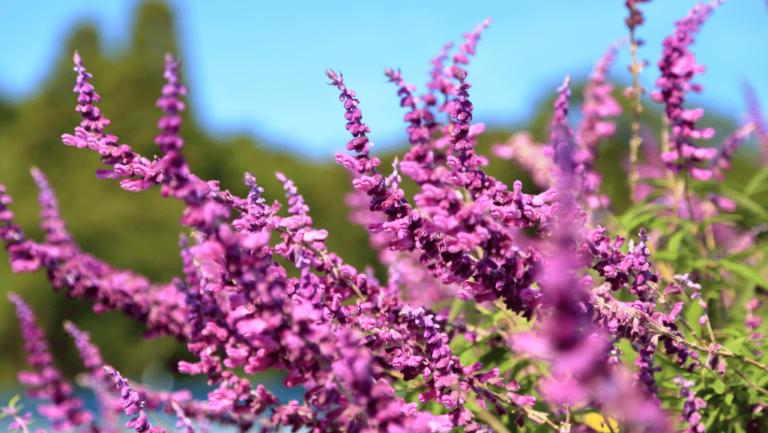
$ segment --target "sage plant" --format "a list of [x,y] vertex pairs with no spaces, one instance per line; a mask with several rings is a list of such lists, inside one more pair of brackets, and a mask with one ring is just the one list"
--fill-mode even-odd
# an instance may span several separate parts
[[[180,134],[186,89],[180,80],[180,65],[170,53],[165,60],[165,84],[156,105],[165,113],[158,123],[157,156],[142,157],[112,133],[82,58],[75,52],[77,108],[83,120],[73,133],[61,136],[65,145],[96,151],[107,168],[96,171],[97,178],[118,180],[122,188],[136,193],[158,187],[162,196],[182,201],[180,252],[183,265],[177,278],[158,284],[133,271],[119,269],[81,250],[60,216],[55,194],[41,170],[31,169],[40,193],[42,241],[32,240],[14,221],[10,195],[0,183],[0,232],[14,272],[45,271],[55,290],[94,304],[94,312],[119,311],[147,327],[146,337],[171,336],[186,345],[195,360],[178,362],[178,374],[205,376],[212,389],[205,400],[195,400],[189,391],[155,391],[124,377],[107,363],[86,332],[71,322],[64,323],[87,369],[85,384],[96,394],[100,412],[95,416],[72,393],[72,386],[59,373],[31,309],[18,294],[12,294],[32,371],[18,374],[54,430],[120,431],[116,414],[136,415],[125,427],[140,432],[163,432],[148,415],[159,411],[176,417],[183,432],[206,431],[214,424],[234,426],[241,431],[417,432],[600,431],[643,432],[766,431],[765,356],[760,348],[765,325],[761,315],[768,272],[761,237],[768,214],[750,195],[757,191],[759,179],[738,192],[724,182],[739,147],[759,125],[757,102],[751,102],[751,121],[732,132],[719,149],[700,147],[693,140],[712,138],[714,131],[695,126],[704,111],[684,107],[686,92],[703,90],[689,80],[702,71],[689,47],[694,33],[720,2],[695,6],[665,41],[654,100],[662,104],[671,128],[657,140],[634,125],[630,174],[634,205],[620,215],[601,191],[598,148],[621,127],[608,119],[622,114],[608,74],[620,44],[611,45],[586,83],[578,128],[569,124],[571,77],[557,89],[548,143],[538,144],[524,131],[493,150],[530,171],[539,192],[528,194],[519,179],[509,186],[484,171],[490,162],[476,147],[485,126],[474,121],[469,67],[489,18],[466,35],[452,56],[449,42],[431,62],[430,79],[423,94],[397,69],[385,69],[385,76],[395,85],[410,147],[387,174],[371,151],[371,127],[363,122],[362,102],[341,73],[330,69],[325,74],[338,93],[350,139],[335,160],[349,170],[353,191],[347,195],[351,222],[365,226],[388,274],[386,283],[347,264],[325,244],[332,233],[315,225],[299,188],[281,172],[276,175],[285,192],[287,207],[267,203],[253,174],[243,174],[248,196],[240,197],[192,173],[182,152],[186,143]],[[248,376],[270,369],[284,371],[286,387],[303,387],[303,399],[286,402]],[[633,29],[645,21],[636,1],[628,1],[632,51],[639,48]],[[2,412],[15,418],[12,428],[27,431],[28,419],[13,402]],[[635,102],[635,122],[640,122],[640,84],[627,93]],[[740,206],[753,214],[746,224],[734,224]],[[418,192],[409,198],[400,186],[409,178]],[[278,259],[297,268],[292,278]],[[657,148],[668,138],[669,149]]]

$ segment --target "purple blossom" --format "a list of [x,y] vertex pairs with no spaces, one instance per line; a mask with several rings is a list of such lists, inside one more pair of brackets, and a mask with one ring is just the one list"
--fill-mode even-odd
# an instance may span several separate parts
[[355,99],[356,94],[353,90],[348,90],[346,86],[343,82],[343,74],[339,73],[338,76],[333,70],[329,69],[325,73],[331,81],[330,85],[337,87],[341,92],[339,99],[344,105],[346,112],[344,116],[347,121],[346,128],[354,138],[347,143],[347,150],[358,152],[367,156],[369,152],[368,144],[369,140],[365,133],[370,133],[370,128],[361,121],[362,117],[362,113],[358,106],[359,100]]
[[764,159],[768,161],[768,126],[765,121],[761,107],[752,87],[746,84],[745,89],[745,96],[747,101],[749,122],[754,125],[755,133],[762,150]]
[[13,292],[8,292],[8,299],[16,306],[16,315],[19,320],[24,347],[28,354],[27,363],[35,370],[19,372],[18,381],[28,387],[28,395],[33,398],[49,401],[38,405],[38,412],[48,419],[53,431],[67,431],[79,426],[90,424],[93,419],[92,413],[84,408],[84,402],[73,395],[73,387],[71,383],[63,379],[62,374],[52,363],[53,359],[48,343],[45,339],[44,331],[37,326],[35,315],[31,309],[21,297]]
[[[557,90],[558,96],[554,103],[554,112],[551,122],[550,147],[549,151],[553,160],[553,176],[555,180],[555,187],[558,191],[560,197],[575,194],[577,172],[583,172],[583,167],[579,167],[575,157],[574,131],[570,127],[567,117],[569,108],[569,99],[571,95],[570,86],[571,77],[569,75]],[[567,206],[572,206],[568,203],[563,203]]]
[[648,2],[651,0],[626,0],[625,4],[630,11],[630,15],[625,21],[628,27],[632,30],[636,27],[644,23],[644,17],[641,11],[637,8],[637,4],[642,3]]
[[611,95],[614,86],[607,80],[608,71],[614,59],[620,44],[613,44],[595,66],[583,93],[584,101],[581,106],[583,117],[580,123],[576,137],[579,149],[575,158],[583,165],[581,193],[589,208],[593,209],[609,205],[607,196],[598,194],[602,177],[595,169],[598,147],[601,141],[610,139],[616,131],[616,124],[605,119],[620,116],[622,111],[617,101]]
[[126,415],[139,415],[126,423],[126,428],[135,430],[139,433],[165,433],[165,430],[160,427],[152,427],[146,414],[143,409],[143,403],[139,395],[123,377],[113,367],[105,366],[104,369],[108,377],[113,381],[116,388],[121,392],[122,398],[121,402]]
[[474,31],[464,34],[465,41],[459,45],[459,50],[453,57],[454,63],[459,64],[469,64],[468,55],[475,55],[476,46],[481,36],[482,31],[490,25],[493,19],[489,17],[481,23],[476,25],[476,27]]
[[[11,399],[8,406],[0,408],[0,419],[9,416],[14,420],[9,423],[8,428],[9,431],[21,430],[24,433],[30,433],[28,428],[32,421],[32,412],[22,413],[23,405],[18,405],[16,404],[20,396],[17,396]],[[46,431],[38,428],[37,433],[46,433]]]
[[167,154],[172,151],[178,151],[183,147],[184,143],[183,139],[177,135],[182,120],[179,112],[185,110],[185,104],[177,99],[180,96],[186,95],[187,91],[186,86],[178,83],[179,79],[178,72],[179,64],[174,58],[172,54],[167,53],[165,57],[165,71],[164,76],[169,82],[162,89],[163,97],[158,99],[157,104],[167,115],[158,122],[158,126],[163,132],[155,138],[155,142],[160,148],[162,153]]
[[751,134],[755,129],[755,123],[748,123],[735,131],[728,136],[721,146],[717,155],[712,162],[712,170],[716,179],[722,181],[726,180],[724,172],[731,170],[731,162],[736,151],[741,145]]
[[707,180],[712,177],[712,170],[699,167],[696,163],[713,159],[717,153],[716,149],[698,147],[692,140],[711,139],[715,131],[711,128],[697,129],[696,122],[703,114],[703,108],[687,109],[683,107],[687,91],[699,92],[704,88],[699,84],[690,83],[695,74],[704,72],[705,68],[696,64],[696,58],[688,48],[694,41],[693,36],[711,13],[722,1],[716,0],[709,4],[697,4],[686,17],[675,22],[677,27],[674,34],[666,38],[663,43],[664,49],[658,65],[662,75],[656,82],[656,86],[661,90],[652,92],[651,96],[656,102],[665,104],[665,112],[671,126],[670,151],[660,155],[667,165],[676,172],[681,170],[688,171],[695,180]]
[[694,382],[688,381],[681,376],[673,380],[680,388],[680,397],[686,399],[683,407],[683,411],[679,418],[690,425],[686,428],[685,433],[702,433],[706,430],[702,421],[702,417],[699,411],[707,406],[706,402],[700,398],[696,397],[696,392],[690,389],[694,384]]
[[502,159],[513,160],[530,175],[536,186],[543,190],[549,189],[554,186],[553,173],[553,162],[551,158],[544,157],[546,144],[534,143],[532,136],[526,132],[520,132],[513,134],[504,144],[494,144],[490,151],[496,156]]
[[100,113],[100,109],[92,104],[101,100],[98,94],[94,91],[94,87],[87,81],[93,77],[83,66],[81,57],[76,50],[73,57],[75,65],[74,71],[78,73],[77,83],[73,90],[79,93],[77,111],[80,112],[83,119],[80,125],[86,132],[92,132],[96,139],[105,139],[109,142],[115,141],[113,136],[102,134],[103,127],[110,125],[110,121]]

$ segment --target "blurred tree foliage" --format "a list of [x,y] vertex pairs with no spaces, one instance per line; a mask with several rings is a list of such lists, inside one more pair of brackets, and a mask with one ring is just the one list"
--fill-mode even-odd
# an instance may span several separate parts
[[[118,267],[132,269],[158,282],[167,282],[181,270],[177,236],[185,230],[178,225],[182,204],[174,200],[161,198],[156,190],[136,195],[121,189],[116,181],[95,179],[94,171],[102,166],[94,152],[65,146],[59,141],[62,133],[71,133],[79,122],[71,58],[74,49],[80,52],[103,102],[98,105],[112,123],[107,129],[143,156],[155,155],[156,123],[162,113],[154,105],[164,83],[162,68],[164,52],[178,52],[171,10],[161,3],[144,3],[137,12],[130,46],[112,62],[104,55],[96,29],[86,25],[75,30],[51,68],[52,76],[34,96],[16,106],[0,101],[0,178],[16,202],[11,206],[27,235],[39,240],[37,192],[28,170],[33,165],[43,169],[58,194],[62,213],[81,248]],[[277,168],[296,183],[311,209],[315,226],[330,231],[328,246],[357,268],[376,263],[375,253],[369,248],[365,229],[348,224],[342,196],[351,189],[348,173],[330,160],[324,164],[304,162],[261,144],[257,138],[237,134],[216,142],[196,126],[194,106],[184,113],[185,121],[181,133],[187,144],[183,151],[194,173],[203,179],[220,179],[222,187],[244,197],[248,193],[242,182],[243,172],[254,172],[267,200],[285,202],[282,188],[273,175]],[[174,369],[175,362],[187,353],[186,348],[168,338],[146,341],[141,338],[142,327],[116,313],[93,315],[88,304],[53,292],[43,273],[16,275],[11,274],[6,251],[0,251],[0,334],[0,384],[14,381],[17,370],[25,368],[17,321],[4,292],[16,291],[32,304],[52,344],[57,363],[69,376],[83,369],[73,344],[62,330],[62,321],[69,318],[90,332],[107,360],[129,377],[139,377],[151,359]],[[604,144],[599,169],[605,176],[602,191],[611,195],[614,208],[620,211],[627,207],[626,164],[629,111],[624,98],[618,97],[626,109],[614,142]],[[537,142],[547,142],[554,91],[538,104],[530,124],[488,129],[479,142],[480,153],[488,155],[491,144],[505,141],[514,129],[530,130]],[[529,176],[508,162],[493,159],[486,171],[509,185],[516,179],[522,179],[526,192],[534,192]],[[647,110],[643,119],[654,131],[659,129],[660,111]],[[740,180],[748,179],[753,169],[744,161],[735,161]],[[709,124],[719,131],[732,131],[731,122],[709,118]],[[395,154],[381,155],[383,170],[388,171]],[[403,185],[409,197],[415,190],[414,184],[406,180]],[[573,105],[578,104],[581,89],[575,86]],[[339,107],[339,124],[331,127],[343,128],[342,111]],[[393,107],[397,104],[396,89],[392,87]],[[385,278],[385,269],[375,268],[380,278]]]

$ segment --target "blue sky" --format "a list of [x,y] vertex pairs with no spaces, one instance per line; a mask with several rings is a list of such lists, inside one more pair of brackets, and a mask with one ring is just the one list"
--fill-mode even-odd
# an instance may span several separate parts
[[[325,68],[341,69],[349,86],[359,94],[365,122],[372,128],[371,140],[383,148],[406,138],[395,87],[386,82],[383,71],[385,67],[401,68],[406,79],[423,89],[431,59],[447,40],[461,41],[463,33],[474,29],[475,24],[492,15],[494,22],[485,32],[468,72],[477,121],[501,124],[520,122],[530,114],[533,103],[546,92],[553,92],[565,75],[584,76],[608,45],[627,34],[623,21],[627,13],[622,0],[463,1],[420,2],[391,0],[386,2],[232,1],[169,1],[176,14],[185,78],[190,88],[189,100],[205,130],[221,138],[243,130],[307,158],[324,158],[343,148],[348,138],[336,90],[326,85]],[[100,29],[106,50],[116,56],[126,45],[138,1],[72,0],[40,0],[35,3],[0,1],[0,97],[17,101],[33,93],[44,81],[61,42],[79,22],[92,22]],[[691,99],[690,106],[703,103],[737,119],[746,110],[741,85],[748,79],[756,89],[763,107],[768,107],[768,9],[765,0],[731,0],[721,6],[703,27],[692,50],[708,71],[697,80],[706,86],[703,95]],[[663,38],[672,32],[674,20],[683,17],[696,2],[687,0],[660,0],[642,5],[647,21],[638,34],[648,42],[638,54],[651,63],[640,78],[645,87],[653,87]],[[625,49],[612,69],[613,77],[628,79],[629,54]]]

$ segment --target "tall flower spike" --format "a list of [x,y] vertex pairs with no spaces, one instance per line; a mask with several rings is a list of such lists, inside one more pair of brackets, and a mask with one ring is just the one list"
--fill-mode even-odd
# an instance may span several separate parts
[[[554,171],[553,176],[555,180],[555,187],[558,191],[560,195],[565,194],[573,194],[575,184],[574,184],[577,167],[574,158],[574,133],[568,122],[569,99],[571,95],[570,86],[571,77],[567,76],[562,85],[557,90],[558,96],[554,104],[554,113],[551,123],[551,133],[550,137],[551,145],[551,149],[554,165]],[[567,204],[563,201],[563,205]],[[568,211],[571,209],[564,209]]]
[[358,106],[359,100],[355,99],[356,93],[352,90],[348,90],[343,81],[343,75],[340,71],[338,76],[334,70],[327,69],[326,74],[332,82],[327,84],[337,87],[342,92],[339,97],[339,100],[344,103],[344,107],[346,111],[344,116],[347,121],[346,128],[354,138],[347,143],[347,149],[356,152],[369,156],[369,140],[365,133],[370,133],[370,128],[361,121],[362,117],[362,113]]
[[73,323],[69,321],[64,321],[64,330],[73,338],[76,347],[83,362],[84,366],[90,370],[90,374],[86,376],[86,386],[94,392],[99,408],[99,412],[98,416],[101,432],[115,432],[119,431],[117,415],[113,409],[112,404],[114,400],[111,395],[114,392],[109,385],[109,381],[103,368],[105,364],[99,348],[90,340],[90,333],[81,330]]
[[71,431],[74,427],[91,423],[93,418],[91,412],[85,409],[82,399],[74,397],[72,384],[62,378],[62,373],[52,364],[53,358],[46,340],[44,331],[37,325],[34,313],[27,303],[16,293],[8,292],[8,299],[16,306],[16,315],[19,320],[24,347],[28,354],[27,362],[35,371],[19,371],[18,378],[20,383],[29,387],[28,394],[31,398],[44,399],[50,402],[38,405],[38,412],[50,420],[52,431]]
[[449,114],[457,108],[454,105],[459,102],[454,99],[453,101],[449,100],[448,94],[458,95],[459,87],[445,87],[450,85],[452,79],[457,78],[457,74],[463,73],[466,77],[466,71],[460,72],[463,69],[458,65],[466,65],[470,64],[469,55],[475,55],[477,43],[480,39],[482,31],[491,24],[492,20],[490,17],[481,23],[476,25],[475,30],[464,34],[464,42],[459,45],[459,50],[453,57],[453,64],[442,71],[443,77],[442,81],[444,86],[443,92],[446,96],[446,100],[444,104],[439,107],[439,111],[447,111]]
[[652,92],[651,96],[656,102],[665,104],[665,112],[672,128],[670,140],[671,151],[662,154],[662,159],[666,162],[668,167],[676,172],[683,170],[688,171],[694,179],[707,180],[712,177],[712,171],[707,168],[701,168],[696,165],[700,162],[714,158],[718,151],[713,148],[699,148],[691,139],[711,139],[715,132],[712,128],[697,129],[695,124],[697,120],[703,116],[703,108],[687,109],[683,107],[688,89],[699,93],[704,87],[690,82],[696,73],[704,73],[705,67],[697,64],[695,56],[688,48],[694,41],[693,36],[709,15],[723,0],[716,0],[709,4],[697,4],[684,19],[676,21],[676,32],[664,40],[662,56],[658,63],[662,75],[656,82],[656,86],[661,90]]
[[716,158],[712,162],[711,168],[716,179],[723,181],[725,180],[725,172],[731,170],[731,162],[736,151],[741,145],[752,133],[756,128],[755,123],[749,123],[730,134],[723,143]]
[[607,117],[616,117],[622,114],[621,106],[611,95],[613,84],[607,81],[608,71],[615,58],[616,53],[623,41],[610,45],[610,47],[596,65],[583,92],[584,100],[581,106],[583,117],[579,125],[576,141],[579,147],[578,158],[584,166],[581,189],[582,195],[588,205],[591,209],[609,205],[608,196],[599,196],[599,191],[602,177],[595,169],[598,147],[601,141],[610,139],[616,131],[616,122],[606,121]]
[[493,19],[489,17],[481,23],[477,24],[474,31],[464,34],[465,41],[459,45],[459,50],[453,57],[454,62],[457,64],[469,64],[469,60],[468,55],[475,55],[477,43],[480,39],[482,31],[490,25]]
[[596,64],[589,78],[587,85],[584,89],[584,101],[581,106],[584,116],[580,124],[577,137],[579,144],[588,150],[587,161],[591,163],[595,163],[597,147],[601,140],[611,139],[616,130],[616,122],[604,121],[608,117],[616,117],[622,115],[622,108],[611,94],[614,85],[607,80],[608,73],[619,48],[623,42],[612,44]]
[[455,99],[451,116],[454,121],[451,130],[453,137],[453,147],[455,151],[461,155],[460,160],[462,164],[465,164],[469,156],[467,151],[472,149],[472,144],[468,139],[470,126],[473,118],[472,114],[473,106],[469,99],[469,89],[472,85],[466,81],[467,73],[464,69],[457,68],[455,71],[455,77],[460,81],[456,88],[457,98]]
[[66,223],[62,218],[59,211],[59,203],[56,197],[55,192],[49,185],[47,177],[36,167],[32,167],[30,171],[39,189],[38,202],[41,208],[40,215],[40,227],[46,233],[45,242],[50,245],[49,252],[52,256],[58,259],[66,259],[72,257],[80,252],[74,241],[74,237],[66,230]]
[[74,341],[85,367],[93,371],[94,374],[100,377],[104,375],[104,369],[103,371],[104,362],[99,349],[96,345],[91,342],[90,337],[90,333],[80,330],[75,324],[70,321],[65,321],[64,326],[65,330],[74,340]]
[[165,56],[165,68],[164,77],[169,81],[162,89],[162,97],[158,99],[156,105],[162,109],[167,115],[161,118],[157,125],[163,132],[157,135],[155,142],[160,148],[163,153],[167,153],[172,150],[178,151],[184,146],[184,140],[178,134],[182,119],[179,113],[185,109],[185,104],[177,98],[187,94],[187,87],[179,83],[179,76],[178,71],[180,64],[174,58],[172,54],[168,53]]
[[451,82],[443,74],[443,64],[448,55],[448,51],[453,47],[454,43],[449,40],[443,47],[439,54],[429,62],[433,65],[433,69],[429,73],[432,78],[427,86],[430,92],[429,94],[421,97],[430,105],[434,105],[436,102],[433,92],[437,91],[446,95],[451,92],[452,88]]
[[87,80],[92,78],[92,74],[88,73],[82,63],[82,59],[76,50],[73,57],[75,65],[74,70],[78,73],[77,84],[72,91],[79,92],[77,111],[81,113],[82,118],[81,127],[87,131],[93,133],[96,138],[101,138],[103,135],[102,131],[104,127],[110,124],[110,121],[105,117],[101,115],[99,108],[93,105],[94,102],[100,102],[100,96],[94,91],[94,87]]
[[127,380],[120,375],[120,373],[110,366],[105,366],[104,369],[106,373],[112,380],[118,390],[120,390],[122,397],[121,401],[126,415],[139,415],[126,423],[126,428],[133,429],[138,433],[165,433],[165,430],[159,427],[152,427],[146,414],[143,409],[143,402],[138,394],[131,386]]

